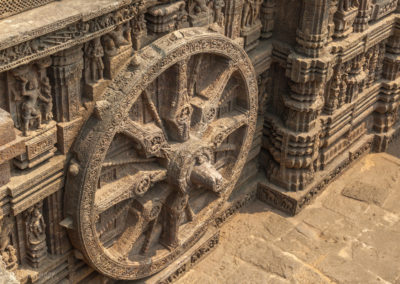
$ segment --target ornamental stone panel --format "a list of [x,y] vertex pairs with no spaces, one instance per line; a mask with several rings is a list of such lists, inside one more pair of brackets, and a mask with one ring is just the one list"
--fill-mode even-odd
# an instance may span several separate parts
[[172,283],[219,245],[219,227],[239,210],[257,198],[291,215],[296,214],[358,158],[371,151],[385,151],[393,138],[400,133],[399,111],[400,99],[400,57],[399,2],[395,0],[183,0],[60,0],[8,1],[0,3],[0,253],[3,267],[23,283],[110,283],[120,280],[129,280],[133,283]]

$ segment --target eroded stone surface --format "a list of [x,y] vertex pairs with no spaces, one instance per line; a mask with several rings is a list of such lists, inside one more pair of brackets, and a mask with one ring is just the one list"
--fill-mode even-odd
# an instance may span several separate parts
[[[399,0],[141,0],[1,0],[0,6],[0,252],[7,270],[13,272],[22,283],[94,283],[125,279],[166,283],[178,278],[215,246],[204,238],[214,224],[217,231],[232,216],[256,197],[292,215],[301,211],[335,179],[361,157],[372,151],[385,151],[392,139],[399,135],[400,73]],[[241,245],[235,258],[253,274],[244,281],[257,282],[264,278],[272,282],[286,282],[294,279],[324,283],[334,274],[339,280],[346,271],[317,269],[322,262],[336,264],[343,260],[336,255],[321,259],[323,251],[336,252],[349,263],[349,250],[353,249],[357,257],[367,260],[373,257],[369,246],[379,245],[377,235],[366,234],[361,244],[350,238],[346,247],[342,248],[342,230],[349,234],[357,231],[359,222],[369,222],[379,217],[383,233],[389,233],[385,226],[397,222],[399,196],[379,188],[393,186],[396,177],[379,172],[384,179],[377,184],[366,174],[376,161],[371,160],[362,170],[364,186],[349,182],[317,208],[294,219],[268,213],[260,223],[241,221],[253,239],[236,240],[231,246]],[[229,283],[241,274],[226,260],[220,260],[230,272]],[[259,204],[247,212],[249,220],[266,209]],[[370,273],[384,273],[387,266],[376,265]],[[392,244],[397,233],[396,229],[384,240]],[[248,249],[260,251],[260,255],[248,256]]]

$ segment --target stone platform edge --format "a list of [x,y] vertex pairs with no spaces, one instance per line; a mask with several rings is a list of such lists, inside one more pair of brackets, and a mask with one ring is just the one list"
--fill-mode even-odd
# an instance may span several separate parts
[[356,161],[363,156],[371,152],[375,135],[369,135],[362,138],[354,144],[351,148],[340,155],[336,161],[325,170],[320,172],[316,175],[315,179],[306,189],[296,192],[290,191],[286,191],[267,181],[258,183],[257,190],[257,198],[271,206],[291,216],[293,216],[297,214],[328,186],[331,182],[337,178]]

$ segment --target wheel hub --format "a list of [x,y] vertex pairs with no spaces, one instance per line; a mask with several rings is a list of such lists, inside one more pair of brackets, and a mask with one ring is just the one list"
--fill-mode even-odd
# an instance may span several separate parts
[[202,141],[193,139],[190,139],[184,143],[178,145],[179,146],[172,156],[176,158],[171,159],[168,168],[168,175],[171,183],[177,185],[177,190],[183,194],[188,194],[188,189],[192,189],[198,187],[202,187],[215,193],[220,194],[223,188],[224,178],[218,171],[213,164],[214,161],[212,148]]

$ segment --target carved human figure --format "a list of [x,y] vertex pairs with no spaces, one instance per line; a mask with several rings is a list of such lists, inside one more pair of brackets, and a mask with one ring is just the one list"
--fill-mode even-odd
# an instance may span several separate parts
[[376,72],[376,80],[382,79],[381,78],[382,74],[383,64],[386,52],[386,41],[379,43],[378,48],[378,56]]
[[130,44],[129,40],[126,38],[126,34],[124,34],[125,30],[122,25],[118,25],[115,29],[104,36],[103,38],[105,49],[106,54],[112,56],[117,55],[118,53],[118,49],[124,46],[126,46]]
[[87,83],[96,82],[103,79],[104,64],[103,62],[104,50],[101,44],[100,38],[96,38],[90,42],[86,45],[85,52],[85,79]]
[[44,119],[47,123],[48,122],[53,119],[52,107],[53,107],[52,99],[51,94],[51,88],[49,79],[46,75],[45,77],[42,77],[40,83],[41,87],[41,91],[39,97],[39,98],[44,104],[43,109],[44,115]]
[[241,24],[242,28],[246,27],[250,27],[256,24],[256,22],[259,17],[260,9],[262,2],[263,1],[257,0],[246,0],[243,7],[242,23]]
[[22,127],[22,131],[24,136],[28,136],[29,129],[35,120],[37,121],[37,127],[41,129],[41,116],[40,111],[38,107],[38,100],[40,93],[38,82],[37,78],[33,74],[29,74],[29,72],[33,72],[25,69],[14,69],[12,73],[20,86],[21,94],[23,101],[20,108],[21,113]]
[[45,224],[43,216],[39,209],[40,205],[36,205],[29,214],[27,222],[28,226],[28,242],[32,245],[37,245],[37,244],[42,242],[45,236]]
[[255,24],[257,19],[259,19],[260,11],[262,2],[264,1],[262,0],[256,0],[254,1],[253,10],[253,20],[252,24],[254,25]]
[[139,13],[136,20],[135,21],[131,21],[133,22],[132,29],[134,33],[141,33],[145,31],[146,31],[146,22],[144,13]]
[[215,21],[218,25],[222,27],[224,26],[225,18],[223,11],[222,11],[225,6],[225,1],[223,0],[214,0],[214,5]]
[[8,253],[8,264],[11,265],[15,265],[17,263],[17,259],[16,250],[12,245],[10,245],[7,247]]
[[41,201],[33,206],[24,213],[25,222],[26,238],[26,249],[28,253],[28,259],[31,265],[35,268],[39,267],[44,259],[47,252],[45,227],[46,228],[45,222],[42,214],[42,210],[43,202]]
[[371,60],[371,59],[373,56],[373,49],[371,48],[366,52],[365,57],[363,68],[363,71],[367,73],[368,75],[370,72],[369,67]]
[[2,252],[6,250],[6,249],[10,244],[10,236],[12,228],[12,223],[10,218],[8,217],[4,217],[0,220],[1,224],[0,229],[1,229],[0,234],[0,251]]
[[50,81],[47,75],[47,68],[51,65],[51,61],[50,58],[45,58],[45,59],[37,61],[36,64],[39,68],[39,77],[40,93],[38,98],[41,102],[42,103],[43,121],[48,122],[53,119],[53,114],[52,110],[53,106],[51,92],[51,88]]
[[16,251],[12,244],[10,242],[11,233],[13,225],[10,217],[6,216],[0,220],[1,223],[0,228],[0,253],[3,261],[6,265],[7,270],[8,269],[12,269],[16,267],[17,263],[17,258]]
[[192,110],[190,106],[189,105],[185,105],[185,106],[181,108],[176,117],[178,132],[179,137],[180,137],[185,140],[187,139],[189,135],[190,125],[190,120],[192,112]]
[[195,14],[205,13],[208,12],[208,8],[207,5],[206,0],[194,0],[195,5],[194,10]]
[[49,80],[46,73],[46,68],[51,65],[51,60],[44,59],[38,61],[33,64],[15,68],[10,73],[12,77],[12,84],[10,88],[16,102],[20,102],[18,108],[19,119],[21,124],[20,127],[24,136],[28,136],[30,128],[34,127],[38,129],[42,128],[42,120],[49,121],[53,118],[52,109],[53,105],[52,103],[51,88]]
[[184,23],[187,22],[187,13],[185,9],[185,5],[181,5],[175,19],[175,30],[177,30],[181,28],[183,28]]

